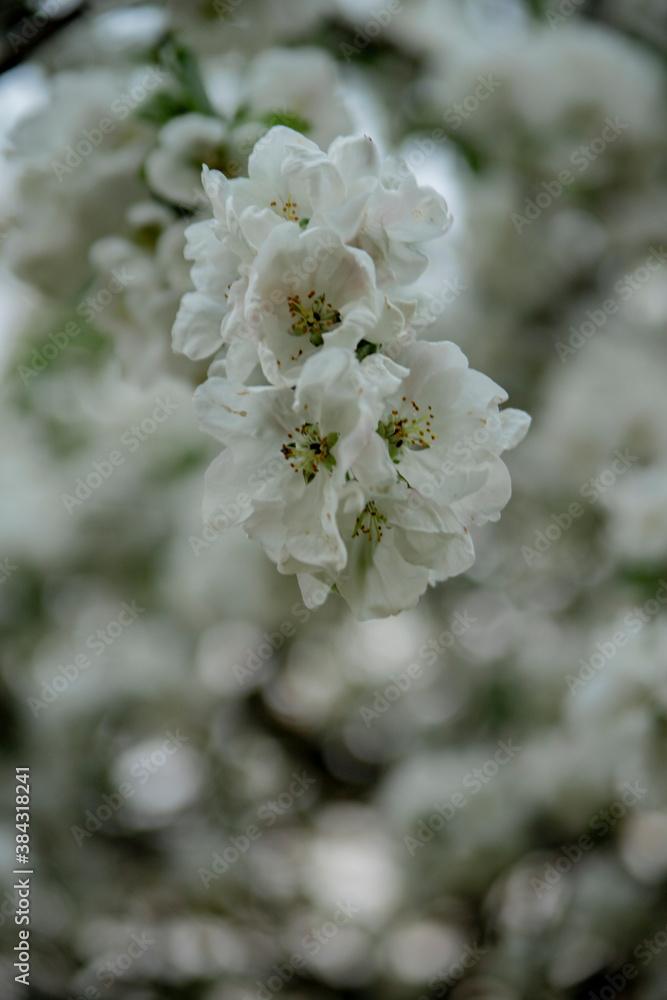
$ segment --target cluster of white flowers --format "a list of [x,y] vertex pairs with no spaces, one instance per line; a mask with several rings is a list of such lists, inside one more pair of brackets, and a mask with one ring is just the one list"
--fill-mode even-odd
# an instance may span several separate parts
[[226,446],[207,473],[205,518],[216,529],[239,525],[260,542],[281,573],[297,575],[306,602],[315,607],[334,586],[359,618],[390,615],[415,605],[428,586],[465,571],[475,559],[470,527],[496,518],[510,496],[509,474],[499,455],[522,440],[530,420],[524,412],[498,409],[508,396],[489,378],[468,368],[466,358],[452,342],[417,342],[409,326],[417,303],[405,298],[405,287],[417,279],[428,263],[420,244],[444,233],[450,222],[445,201],[431,188],[420,186],[403,161],[382,158],[369,137],[339,137],[324,154],[317,145],[288,127],[275,126],[258,142],[249,160],[248,178],[229,178],[204,166],[203,180],[214,218],[193,223],[185,233],[195,290],[184,295],[173,331],[174,348],[196,361],[214,355],[207,380],[195,392],[195,407],[202,427]]

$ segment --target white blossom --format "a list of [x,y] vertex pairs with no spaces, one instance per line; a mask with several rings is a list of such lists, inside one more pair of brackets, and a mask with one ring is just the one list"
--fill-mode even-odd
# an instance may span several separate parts
[[364,379],[363,365],[375,365],[373,357],[361,364],[350,351],[329,348],[312,356],[303,367],[297,390],[272,386],[250,387],[221,378],[211,377],[196,391],[195,406],[202,426],[227,446],[207,472],[206,520],[219,529],[242,523],[249,534],[259,538],[282,572],[290,573],[315,565],[334,572],[345,567],[346,549],[337,527],[338,506],[350,489],[348,481],[354,474],[357,461],[375,433],[384,394],[399,383],[399,376],[383,368],[379,378]]
[[519,443],[528,429],[529,416],[517,410],[498,411],[498,403],[506,401],[506,394],[488,378],[467,368],[467,361],[455,345],[447,343],[431,344],[420,342],[400,356],[410,370],[394,394],[385,399],[385,410],[370,446],[360,460],[357,495],[348,501],[344,534],[350,551],[347,570],[335,584],[358,618],[384,616],[415,605],[427,586],[463,572],[474,562],[474,550],[469,528],[498,518],[511,493],[509,476],[499,454]]
[[294,385],[306,359],[325,345],[343,347],[353,351],[363,344],[370,348],[395,342],[406,326],[406,314],[377,288],[372,260],[363,252],[344,245],[334,232],[324,229],[312,229],[302,233],[296,223],[285,223],[273,230],[264,242],[251,268],[240,321],[253,337],[264,374],[273,385]]
[[[475,559],[469,528],[497,518],[510,496],[510,480],[500,453],[519,442],[530,424],[526,413],[497,410],[508,397],[492,380],[468,368],[466,358],[453,343],[414,343],[409,327],[417,303],[397,296],[420,275],[428,260],[418,247],[445,231],[449,222],[445,201],[430,188],[422,188],[402,160],[382,160],[370,138],[339,137],[324,154],[311,140],[286,127],[275,127],[259,140],[248,162],[248,178],[230,178],[204,166],[203,179],[214,217],[191,225],[185,234],[195,290],[184,296],[173,331],[173,345],[194,359],[215,355],[207,379],[194,396],[202,425],[226,446],[206,475],[206,520],[220,529],[240,523],[258,541],[283,574],[297,574],[307,604],[317,590],[336,588],[358,618],[390,615],[415,604],[427,587],[467,570]],[[268,385],[245,385],[263,377]]]

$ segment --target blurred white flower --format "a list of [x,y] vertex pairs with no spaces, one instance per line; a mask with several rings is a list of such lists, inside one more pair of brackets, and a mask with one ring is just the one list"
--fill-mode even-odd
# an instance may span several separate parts
[[662,566],[667,555],[667,466],[651,466],[646,468],[629,470],[628,474],[614,489],[602,497],[602,502],[609,512],[608,533],[611,546],[616,555],[632,564],[655,565]]
[[110,69],[90,69],[62,72],[52,78],[49,104],[15,129],[12,139],[23,165],[15,211],[17,226],[11,233],[4,251],[19,277],[34,284],[48,294],[63,300],[82,291],[89,274],[88,249],[93,241],[114,231],[126,207],[145,196],[145,187],[140,177],[141,163],[150,143],[151,129],[132,114],[132,108],[139,105],[128,94],[132,86],[145,97],[161,83],[159,75],[150,76],[150,69],[130,74]]
[[145,167],[149,186],[158,194],[173,204],[188,208],[195,208],[205,200],[200,183],[201,165],[223,166],[225,158],[224,143],[227,133],[226,125],[219,119],[194,113],[189,113],[171,119],[159,132],[156,146],[147,157]]
[[290,119],[296,120],[310,139],[320,146],[325,146],[338,136],[349,131],[351,121],[338,91],[338,77],[336,63],[330,55],[318,48],[301,46],[293,49],[275,49],[262,52],[248,66],[240,92],[240,104],[248,108],[249,115],[258,119],[266,117],[270,125],[279,124],[282,117],[285,124],[290,124]]

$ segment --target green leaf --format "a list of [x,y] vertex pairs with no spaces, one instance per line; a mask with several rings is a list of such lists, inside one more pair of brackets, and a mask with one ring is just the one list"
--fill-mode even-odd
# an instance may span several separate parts
[[310,123],[295,113],[288,110],[272,110],[263,114],[257,116],[256,120],[270,128],[278,125],[282,125],[290,128],[303,134],[307,134],[311,128]]
[[141,120],[147,121],[160,126],[165,124],[173,118],[194,110],[193,106],[171,92],[163,91],[154,95],[140,106],[136,112],[136,117]]
[[185,99],[191,105],[190,109],[205,115],[217,116],[211,104],[202,79],[198,63],[194,55],[181,43],[171,38],[162,46],[161,56],[166,67],[171,70],[184,92]]

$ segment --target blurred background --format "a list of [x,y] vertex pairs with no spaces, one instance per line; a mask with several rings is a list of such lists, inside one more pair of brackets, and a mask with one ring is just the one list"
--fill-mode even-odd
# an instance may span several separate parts
[[[171,0],[158,3],[5,0],[0,7],[0,420],[0,726],[3,821],[0,827],[0,992],[4,1000],[270,1000],[387,1000],[598,1000],[667,998],[667,550],[667,6],[664,0]],[[357,624],[337,597],[309,613],[292,578],[281,577],[244,533],[207,536],[200,520],[204,471],[217,449],[196,426],[190,397],[205,371],[171,353],[170,330],[181,295],[191,287],[182,232],[208,209],[198,181],[202,163],[242,175],[255,140],[276,122],[299,129],[325,147],[337,134],[366,133],[444,195],[455,219],[419,285],[431,298],[413,323],[419,335],[453,341],[534,418],[530,436],[508,460],[515,493],[499,524],[477,531],[474,569],[428,593],[417,609],[384,621]],[[16,983],[14,770],[31,767],[31,986]]]

